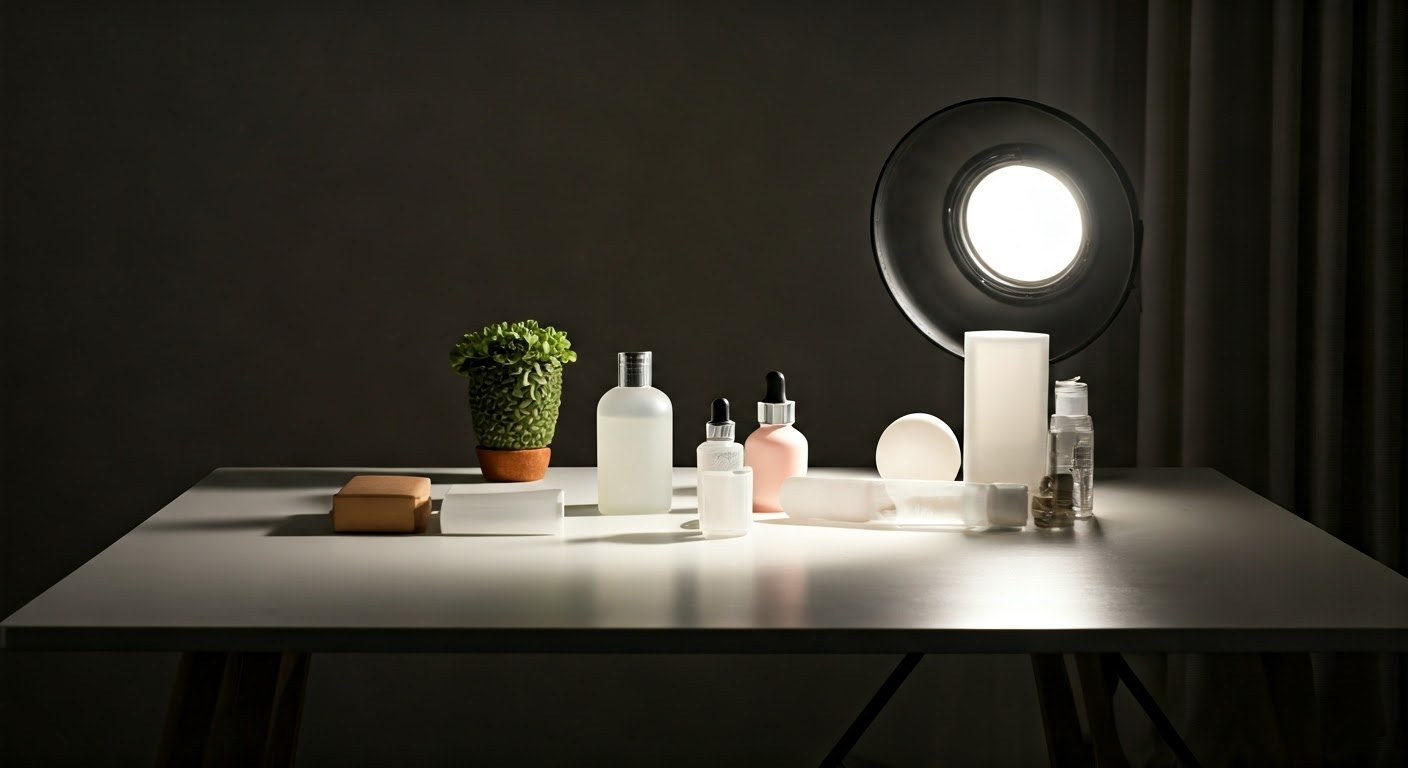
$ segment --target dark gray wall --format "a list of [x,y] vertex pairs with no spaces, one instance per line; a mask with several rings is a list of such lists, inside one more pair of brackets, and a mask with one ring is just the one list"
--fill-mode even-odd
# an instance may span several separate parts
[[[887,153],[911,125],[947,103],[990,94],[1037,97],[1073,112],[1109,138],[1137,178],[1142,154],[1142,51],[1100,45],[1112,23],[1142,25],[1142,18],[1091,17],[1084,4],[1011,0],[999,3],[746,4],[421,4],[310,9],[133,10],[32,2],[6,4],[0,47],[3,206],[4,430],[6,493],[0,525],[0,616],[17,609],[218,465],[464,465],[474,463],[463,381],[448,370],[447,348],[462,333],[495,321],[532,317],[568,330],[582,359],[568,370],[554,463],[592,464],[594,402],[613,381],[617,349],[654,349],[658,384],[676,403],[675,463],[690,464],[711,397],[730,396],[745,423],[768,368],[786,371],[816,465],[867,465],[883,426],[904,412],[931,411],[961,429],[962,363],[926,343],[895,310],[874,268],[867,234],[871,189]],[[893,659],[598,659],[330,657],[316,666],[303,757],[310,763],[382,762],[407,747],[371,726],[380,719],[416,737],[415,758],[614,755],[640,761],[664,754],[705,763],[745,748],[815,763]],[[102,754],[140,763],[151,753],[173,662],[170,656],[0,655],[6,749],[27,761],[84,762]],[[937,689],[967,679],[969,701],[1017,708],[1022,737],[1000,748],[1040,755],[1033,696],[1020,658],[934,661],[867,744],[901,761],[995,747],[930,743],[945,704]],[[1132,464],[1136,313],[1129,308],[1103,340],[1055,372],[1092,379],[1103,465]],[[506,727],[530,715],[568,723],[560,743]],[[700,710],[728,712],[710,746],[687,746]],[[457,736],[470,720],[487,724],[477,737]],[[761,738],[757,716],[778,722]]]

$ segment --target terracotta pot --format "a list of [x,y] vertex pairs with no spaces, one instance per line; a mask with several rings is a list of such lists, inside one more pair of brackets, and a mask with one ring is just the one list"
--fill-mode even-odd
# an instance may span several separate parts
[[485,479],[491,482],[523,482],[539,480],[543,478],[549,465],[551,452],[550,447],[518,450],[475,447],[480,468]]

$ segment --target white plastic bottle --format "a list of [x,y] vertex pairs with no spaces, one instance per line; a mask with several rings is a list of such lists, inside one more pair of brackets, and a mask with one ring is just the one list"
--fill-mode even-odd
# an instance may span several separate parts
[[706,440],[698,446],[696,451],[697,465],[696,488],[699,492],[703,471],[728,471],[740,469],[744,466],[744,447],[734,440],[735,424],[730,418],[730,405],[728,399],[718,398],[711,403],[711,419],[706,425]]
[[672,405],[666,394],[652,386],[652,354],[648,352],[618,352],[618,386],[606,392],[600,400],[597,409],[597,434],[598,510],[604,514],[640,514],[669,512],[672,504]]

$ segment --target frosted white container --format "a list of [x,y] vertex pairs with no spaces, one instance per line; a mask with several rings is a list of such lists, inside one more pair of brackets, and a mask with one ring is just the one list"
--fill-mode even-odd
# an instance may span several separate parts
[[894,480],[859,478],[793,477],[785,481],[780,495],[784,512],[792,518],[856,522],[877,522],[901,525],[966,527],[1025,527],[1029,506],[1026,486],[1013,484],[988,484],[948,481]]
[[564,514],[564,490],[557,488],[537,488],[532,490],[487,483],[483,484],[458,484],[450,486],[441,505],[439,516],[441,534],[516,535],[561,535],[563,526]]
[[1037,492],[1045,470],[1048,428],[1049,335],[1045,334],[1004,331],[977,331],[965,333],[965,387],[963,453],[965,481],[984,483],[1020,483],[1028,486],[1030,492]]
[[723,471],[703,470],[699,472],[698,498],[700,531],[705,538],[726,538],[746,535],[751,527],[753,514],[753,474],[751,468],[743,468]]
[[618,353],[618,386],[606,392],[600,400],[597,409],[597,470],[598,510],[604,514],[640,514],[669,512],[672,504],[672,405],[665,393],[651,386],[652,361],[650,352]]
[[697,469],[699,473],[707,471],[727,471],[742,468],[744,464],[744,450],[742,445],[733,441],[723,441],[712,440],[704,442],[696,449]]

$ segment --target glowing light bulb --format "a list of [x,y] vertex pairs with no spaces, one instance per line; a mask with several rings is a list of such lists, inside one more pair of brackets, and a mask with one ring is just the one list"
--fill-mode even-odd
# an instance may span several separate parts
[[1080,207],[1068,186],[1050,172],[1030,166],[1008,165],[995,169],[978,180],[967,200],[964,225],[975,256],[981,265],[997,277],[1016,283],[1044,283],[1062,274],[1076,260],[1084,239],[1084,224]]

